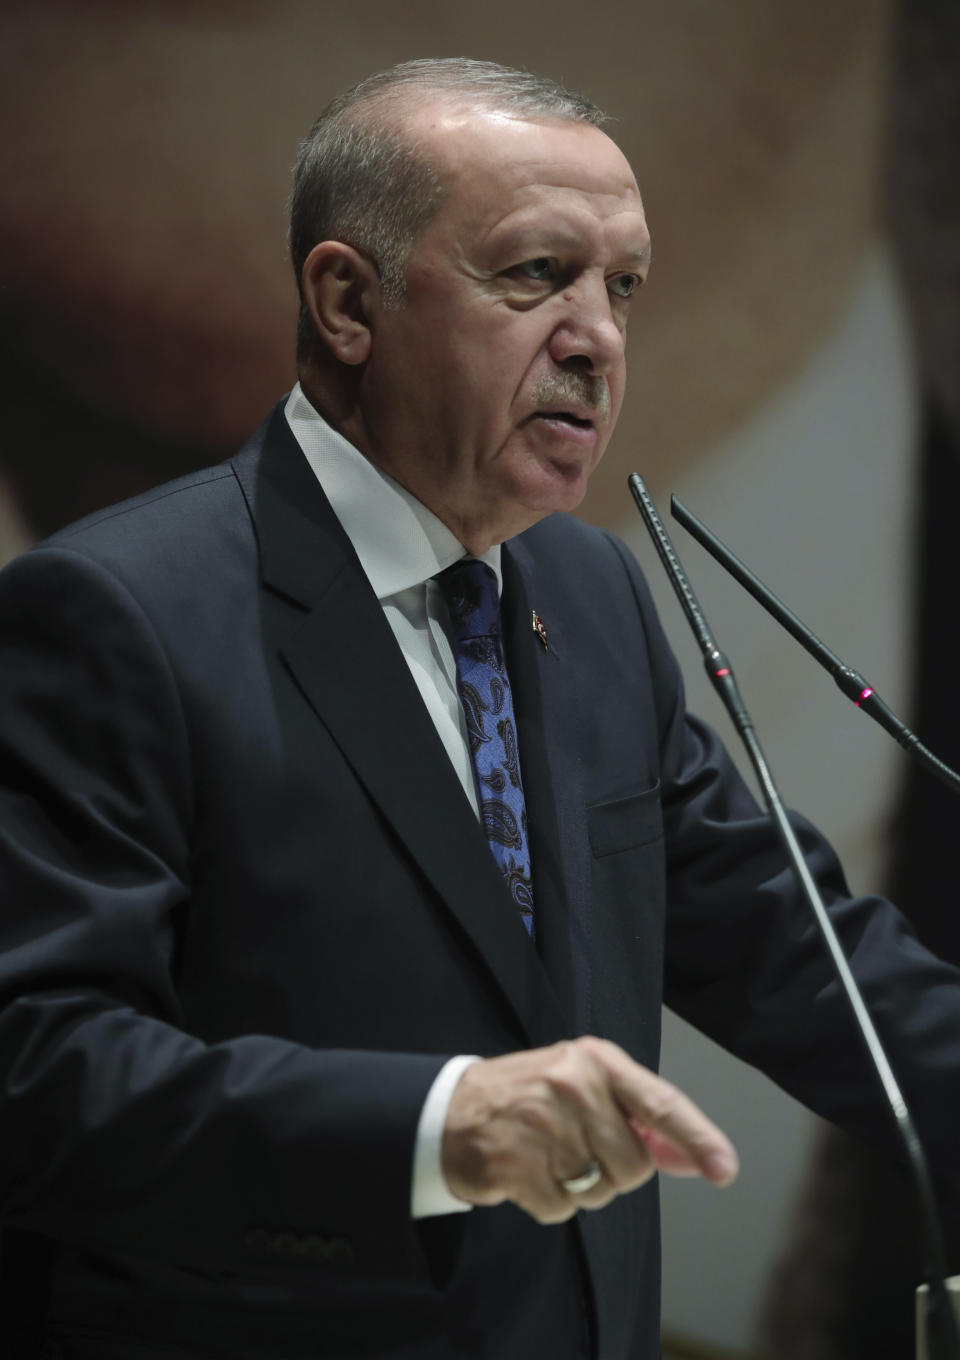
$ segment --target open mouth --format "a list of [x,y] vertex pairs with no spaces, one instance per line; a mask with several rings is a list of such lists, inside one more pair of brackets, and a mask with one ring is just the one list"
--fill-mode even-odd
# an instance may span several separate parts
[[566,423],[575,428],[588,430],[593,428],[593,421],[589,419],[578,417],[567,412],[557,411],[536,412],[536,418]]

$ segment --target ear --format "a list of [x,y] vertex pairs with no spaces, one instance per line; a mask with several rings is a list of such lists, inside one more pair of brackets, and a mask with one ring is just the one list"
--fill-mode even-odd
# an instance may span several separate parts
[[303,299],[312,319],[319,340],[342,364],[359,365],[367,360],[371,346],[371,332],[368,319],[371,289],[379,287],[379,276],[371,260],[344,242],[330,240],[314,245],[304,264],[301,279]]

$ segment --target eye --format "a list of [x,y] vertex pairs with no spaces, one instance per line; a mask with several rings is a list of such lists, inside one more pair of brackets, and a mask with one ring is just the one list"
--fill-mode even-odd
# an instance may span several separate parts
[[553,278],[557,269],[557,261],[552,257],[536,257],[517,266],[516,272],[526,278],[539,282],[547,282]]
[[626,299],[630,298],[643,281],[637,275],[630,273],[624,273],[613,276],[608,282],[608,287],[615,296]]

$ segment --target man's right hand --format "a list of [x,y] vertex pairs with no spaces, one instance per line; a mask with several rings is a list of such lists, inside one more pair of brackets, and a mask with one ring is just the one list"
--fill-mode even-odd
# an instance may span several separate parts
[[[738,1175],[738,1160],[731,1142],[685,1095],[606,1040],[586,1037],[552,1046],[480,1061],[466,1068],[451,1098],[443,1138],[443,1171],[451,1193],[469,1203],[487,1206],[510,1200],[544,1224],[565,1221],[581,1208],[598,1208],[645,1183],[658,1169],[672,1175],[701,1175],[715,1185],[727,1185]],[[565,1190],[561,1182],[581,1175],[595,1162],[603,1173],[593,1187],[579,1194]]]

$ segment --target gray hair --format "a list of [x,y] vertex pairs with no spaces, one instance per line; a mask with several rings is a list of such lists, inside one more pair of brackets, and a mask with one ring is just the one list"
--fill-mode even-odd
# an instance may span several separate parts
[[[608,116],[590,100],[548,79],[495,63],[461,58],[411,60],[370,76],[330,102],[299,147],[290,206],[289,249],[299,288],[304,263],[314,245],[326,239],[342,240],[371,257],[379,271],[386,306],[401,306],[404,294],[406,261],[412,244],[443,201],[444,183],[438,170],[404,130],[403,113],[441,98],[531,120],[584,122],[598,128]],[[312,345],[312,324],[301,294],[297,355],[302,359]]]

